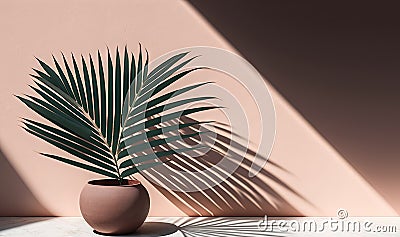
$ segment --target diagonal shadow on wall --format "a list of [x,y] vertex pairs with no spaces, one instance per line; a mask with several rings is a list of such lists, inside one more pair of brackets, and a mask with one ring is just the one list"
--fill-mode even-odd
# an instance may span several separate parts
[[[0,173],[1,177],[0,182],[0,189],[2,190],[0,193],[0,216],[52,216],[52,213],[48,210],[37,200],[33,194],[29,189],[9,162],[4,153],[0,149]],[[0,225],[0,229],[2,228]]]
[[398,180],[400,128],[399,124],[400,116],[399,104],[400,98],[400,70],[398,70],[400,50],[399,44],[400,38],[400,16],[397,11],[400,5],[398,1],[373,2],[369,1],[347,1],[331,2],[311,0],[305,1],[210,1],[188,0],[215,28],[226,39],[248,60],[257,68],[260,72],[321,135],[398,211],[400,211]]

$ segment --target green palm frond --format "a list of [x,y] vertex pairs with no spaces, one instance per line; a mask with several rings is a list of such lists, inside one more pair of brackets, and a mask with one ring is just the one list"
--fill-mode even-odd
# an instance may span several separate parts
[[79,63],[75,56],[71,54],[72,65],[63,54],[61,63],[53,56],[54,68],[37,58],[42,70],[33,69],[36,74],[31,75],[34,79],[35,86],[29,86],[36,92],[37,96],[26,95],[17,97],[27,106],[42,117],[51,122],[52,126],[28,119],[23,119],[24,129],[39,138],[80,159],[73,160],[55,155],[42,153],[43,156],[63,162],[70,165],[113,178],[122,179],[139,171],[163,164],[162,158],[202,148],[201,146],[165,150],[156,152],[153,148],[200,135],[200,132],[181,135],[179,130],[184,128],[212,122],[212,121],[186,123],[179,121],[179,126],[162,125],[166,122],[179,120],[183,116],[218,108],[214,106],[201,106],[179,111],[179,107],[196,102],[209,100],[215,98],[207,96],[191,98],[170,102],[170,99],[193,90],[206,84],[201,83],[177,89],[171,92],[163,94],[159,93],[188,74],[201,68],[181,69],[196,57],[185,59],[189,53],[181,53],[170,58],[149,72],[149,58],[147,50],[143,53],[141,47],[137,60],[133,53],[129,54],[126,47],[121,55],[117,47],[114,62],[109,49],[103,67],[103,58],[98,50],[97,55],[97,66],[91,55],[86,59],[81,55]]

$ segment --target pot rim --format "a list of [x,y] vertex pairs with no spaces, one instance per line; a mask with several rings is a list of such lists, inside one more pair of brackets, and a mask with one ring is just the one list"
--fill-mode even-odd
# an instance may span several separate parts
[[138,180],[125,179],[121,180],[122,182],[122,184],[121,185],[118,179],[95,179],[87,182],[88,185],[98,186],[105,187],[131,187],[141,185],[141,182]]

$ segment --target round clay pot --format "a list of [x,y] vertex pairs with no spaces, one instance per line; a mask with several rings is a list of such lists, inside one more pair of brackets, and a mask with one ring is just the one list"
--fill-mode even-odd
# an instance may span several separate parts
[[118,180],[107,179],[89,181],[84,187],[80,195],[80,209],[83,217],[90,226],[97,232],[105,234],[119,235],[133,233],[143,224],[148,214],[150,206],[150,201],[148,192],[140,182],[136,180],[122,180],[122,185],[119,184]]

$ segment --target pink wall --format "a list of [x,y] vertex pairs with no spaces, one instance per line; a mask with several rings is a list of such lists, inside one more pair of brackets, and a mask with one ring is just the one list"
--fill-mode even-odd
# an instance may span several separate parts
[[[79,1],[75,0],[67,2],[57,1],[0,1],[0,28],[1,32],[0,57],[1,86],[0,91],[0,124],[1,174],[0,215],[79,215],[78,199],[80,191],[85,182],[98,176],[39,156],[36,151],[60,153],[57,149],[25,133],[19,126],[19,117],[38,118],[11,95],[16,94],[31,93],[27,86],[31,81],[28,75],[33,67],[37,67],[34,55],[46,61],[51,61],[51,54],[58,56],[60,51],[86,55],[99,49],[104,53],[106,45],[110,47],[129,45],[130,49],[136,51],[136,46],[139,41],[149,50],[151,57],[155,58],[167,52],[184,47],[204,45],[227,49],[235,52],[234,48],[186,2],[176,1],[121,1],[117,3],[109,1]],[[215,197],[216,203],[210,202],[210,197],[217,192],[224,196],[223,189],[210,190],[205,193],[173,193],[156,187],[139,177],[150,192],[152,205],[150,215],[156,216],[207,215],[324,215],[333,216],[339,208],[346,208],[351,215],[398,215],[391,206],[297,113],[285,99],[270,86],[277,112],[277,131],[275,145],[269,163],[261,174],[252,179],[247,178],[234,187],[231,180],[224,184],[237,199],[232,200]],[[222,76],[213,74],[214,78],[221,86],[229,87],[229,81]],[[258,199],[251,200],[244,194],[250,186]],[[257,126],[252,126],[252,140],[257,145]],[[250,114],[251,121],[259,121],[256,116]],[[240,94],[240,88],[235,92]],[[246,96],[241,97],[246,102]],[[239,173],[233,177],[240,177]]]

